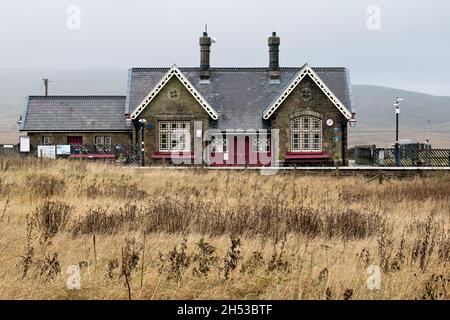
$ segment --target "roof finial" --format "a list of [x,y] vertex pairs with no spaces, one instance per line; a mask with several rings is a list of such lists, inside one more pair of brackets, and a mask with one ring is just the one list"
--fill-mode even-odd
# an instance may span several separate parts
[[205,27],[205,33],[207,33],[207,28],[208,26],[206,22]]

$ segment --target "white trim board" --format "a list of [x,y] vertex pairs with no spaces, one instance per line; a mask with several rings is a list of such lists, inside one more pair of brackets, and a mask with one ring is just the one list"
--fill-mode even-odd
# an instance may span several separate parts
[[342,103],[340,101],[333,93],[313,70],[307,63],[301,69],[294,77],[294,78],[289,84],[281,93],[266,109],[263,113],[263,119],[267,120],[278,108],[297,86],[305,76],[309,76],[336,107],[344,116],[348,120],[352,119],[352,115],[348,108]]
[[212,119],[217,120],[218,118],[218,114],[214,109],[200,94],[194,87],[190,82],[182,73],[176,65],[173,65],[170,70],[166,73],[160,81],[150,93],[143,100],[133,112],[131,115],[131,119],[136,119],[148,105],[156,96],[174,75],[181,81],[184,86],[192,95],[199,103],[209,115]]

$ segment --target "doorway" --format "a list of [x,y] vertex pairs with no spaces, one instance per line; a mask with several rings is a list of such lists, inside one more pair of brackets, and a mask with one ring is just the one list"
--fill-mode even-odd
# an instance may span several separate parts
[[67,139],[67,144],[73,145],[71,144],[77,144],[81,145],[83,142],[82,136],[68,136]]
[[271,157],[270,148],[270,139],[257,139],[257,137],[245,135],[234,135],[227,138],[226,148],[222,151],[213,153],[216,158],[216,162],[212,165],[217,166],[250,167],[271,166],[270,155]]

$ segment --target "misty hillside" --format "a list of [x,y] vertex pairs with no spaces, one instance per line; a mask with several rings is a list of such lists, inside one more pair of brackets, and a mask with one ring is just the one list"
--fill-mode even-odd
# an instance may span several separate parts
[[[353,92],[357,115],[357,127],[349,129],[349,145],[360,144],[369,144],[388,145],[395,140],[395,116],[393,103],[398,95],[406,100],[401,103],[400,126],[400,138],[424,141],[428,137],[434,146],[441,146],[450,147],[450,97],[440,97],[397,89],[367,85],[353,85]],[[16,122],[22,110],[26,95],[42,95],[44,91],[42,80],[44,76],[50,79],[49,94],[54,95],[125,95],[127,86],[127,70],[116,70],[106,69],[69,71],[65,70],[15,70],[2,69],[0,75],[0,143],[16,143],[18,134]],[[429,127],[427,136],[427,124],[429,120]]]
[[352,86],[357,115],[357,124],[355,128],[350,128],[350,144],[372,144],[387,145],[395,141],[395,109],[393,104],[398,96],[404,99],[400,104],[399,129],[400,127],[400,139],[409,139],[423,142],[427,137],[433,145],[450,147],[450,97],[433,96],[421,93],[385,87],[365,85],[356,85]]
[[401,111],[400,116],[401,124],[412,128],[423,129],[429,119],[434,129],[450,129],[450,97],[444,97],[436,96],[396,89],[383,87],[364,85],[353,85],[353,93],[360,123],[365,129],[374,128],[390,127],[389,120],[391,123],[394,116],[395,116],[393,104],[397,96],[405,99],[400,104]]

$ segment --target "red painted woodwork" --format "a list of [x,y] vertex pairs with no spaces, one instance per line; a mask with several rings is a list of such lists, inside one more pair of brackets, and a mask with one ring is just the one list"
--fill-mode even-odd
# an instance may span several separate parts
[[[255,167],[270,166],[271,162],[267,163],[262,161],[262,155],[267,158],[267,157],[271,157],[270,151],[269,153],[261,153],[252,151],[252,148],[250,144],[250,137],[247,136],[243,137],[236,137],[229,137],[229,139],[234,139],[232,144],[229,140],[228,147],[228,157],[229,158],[225,159],[225,153],[221,152],[212,152],[212,155],[216,161],[210,165],[215,166],[229,166],[240,167],[244,166],[251,167]],[[238,144],[238,140],[243,141],[239,139],[245,139],[243,144],[240,147]]]
[[83,142],[82,136],[68,136],[67,139],[67,143],[70,144],[80,144],[80,146]]
[[325,164],[329,163],[330,159],[330,155],[328,152],[324,151],[322,152],[287,152],[285,155],[285,161],[289,163],[293,163],[306,164],[310,163]]
[[285,159],[288,160],[293,160],[300,159],[298,160],[307,159],[328,159],[330,158],[330,154],[328,152],[324,151],[325,152],[287,152],[285,155]]

